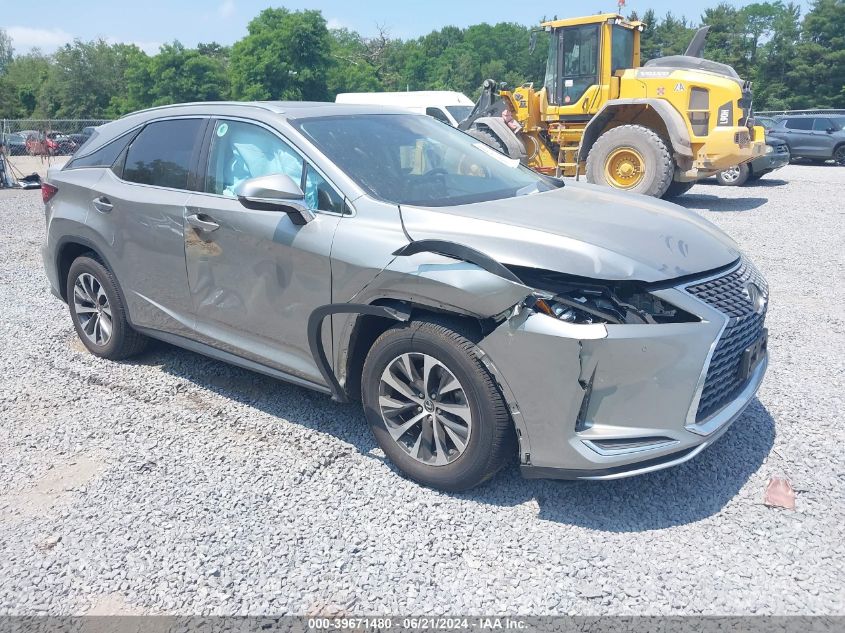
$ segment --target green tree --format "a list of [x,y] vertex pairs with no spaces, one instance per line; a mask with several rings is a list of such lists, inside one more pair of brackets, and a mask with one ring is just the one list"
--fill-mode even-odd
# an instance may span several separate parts
[[800,39],[796,47],[794,64],[786,74],[787,80],[795,95],[791,102],[791,108],[843,107],[842,97],[845,89],[845,0],[815,0],[802,23]]
[[126,92],[125,73],[132,58],[141,52],[135,45],[118,44],[112,45],[101,39],[88,42],[75,41],[60,48],[53,56],[47,80],[41,88],[40,103],[46,116],[62,118],[98,118],[108,116],[113,98]]
[[11,39],[4,28],[0,28],[0,76],[4,73],[6,68],[12,61],[14,54],[14,48],[13,50]]
[[701,24],[711,26],[707,38],[704,56],[709,59],[730,65],[738,72],[741,77],[748,77],[748,60],[746,54],[746,42],[745,17],[743,13],[727,3],[720,3],[716,7],[707,9],[701,17]]
[[330,59],[331,42],[326,23],[320,12],[315,10],[291,11],[281,8],[275,9],[271,8],[264,10],[249,23],[247,36],[235,44],[232,49],[230,70],[233,97],[240,99],[261,99],[322,100],[328,98],[327,75]]
[[381,91],[384,87],[379,77],[379,72],[382,68],[373,48],[368,41],[356,32],[346,29],[331,29],[331,44],[330,53],[331,61],[326,78],[328,94],[330,99],[343,92],[360,92]]
[[5,115],[11,118],[45,117],[49,115],[42,101],[42,86],[46,83],[51,71],[51,60],[37,51],[24,55],[17,55],[6,67],[4,77],[8,92],[11,93],[7,100],[7,106],[12,109]]

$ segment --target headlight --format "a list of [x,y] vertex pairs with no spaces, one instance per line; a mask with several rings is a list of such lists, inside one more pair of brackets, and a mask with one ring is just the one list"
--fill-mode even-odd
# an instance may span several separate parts
[[571,292],[564,295],[556,295],[548,299],[540,299],[537,303],[537,309],[566,322],[582,324],[651,324],[696,321],[697,318],[647,292],[637,292],[623,299],[608,289],[598,290],[591,288]]
[[537,293],[530,303],[533,309],[567,322],[579,324],[651,324],[689,322],[697,322],[699,318],[673,305],[651,293],[641,283],[628,281],[604,282],[572,277],[551,271],[521,268],[514,272],[526,283],[537,289]]
[[772,145],[768,145],[767,143],[765,153],[766,155],[774,153],[775,149]]

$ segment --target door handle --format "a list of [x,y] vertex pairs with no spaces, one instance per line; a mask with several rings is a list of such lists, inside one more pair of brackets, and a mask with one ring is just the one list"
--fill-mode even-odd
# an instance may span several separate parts
[[113,208],[112,204],[108,198],[104,196],[100,196],[92,200],[92,204],[96,210],[102,213],[109,213]]
[[204,214],[193,214],[187,216],[186,220],[190,225],[199,230],[205,232],[211,232],[217,230],[220,225],[208,216]]

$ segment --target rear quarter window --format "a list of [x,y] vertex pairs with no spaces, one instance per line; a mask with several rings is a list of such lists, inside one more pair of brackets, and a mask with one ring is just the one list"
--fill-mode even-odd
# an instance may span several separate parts
[[154,122],[147,125],[129,145],[122,174],[125,181],[178,189],[188,189],[188,180],[203,121],[203,119],[178,119]]
[[[92,153],[82,156],[75,157],[67,163],[65,169],[69,169],[87,167],[111,167],[137,132],[137,130],[120,137],[108,143]],[[77,152],[84,151],[85,144]]]
[[789,129],[802,130],[811,130],[813,126],[813,118],[793,118],[786,121],[785,127]]

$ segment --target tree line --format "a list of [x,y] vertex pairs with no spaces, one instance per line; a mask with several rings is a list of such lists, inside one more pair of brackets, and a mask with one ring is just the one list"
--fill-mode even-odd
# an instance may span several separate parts
[[[463,28],[448,26],[414,39],[393,38],[383,27],[372,37],[344,28],[330,29],[320,11],[267,8],[249,23],[247,35],[230,46],[207,42],[190,49],[177,41],[164,45],[153,56],[130,44],[110,44],[103,40],[75,41],[46,56],[38,51],[16,55],[8,35],[0,28],[0,118],[111,118],[146,107],[180,102],[231,99],[333,100],[339,91],[456,90],[475,97],[485,77],[517,86],[527,81],[542,83],[548,46],[547,33],[539,32],[534,50],[528,47],[532,27],[515,23],[479,24]],[[628,16],[647,23],[642,38],[642,60],[683,52],[699,24],[711,25],[705,57],[732,65],[742,77],[754,81],[755,109],[789,109],[845,106],[845,0],[814,0],[806,14],[794,2],[758,2],[737,8],[724,2],[705,11],[697,22],[671,13],[659,18],[652,10]]]

